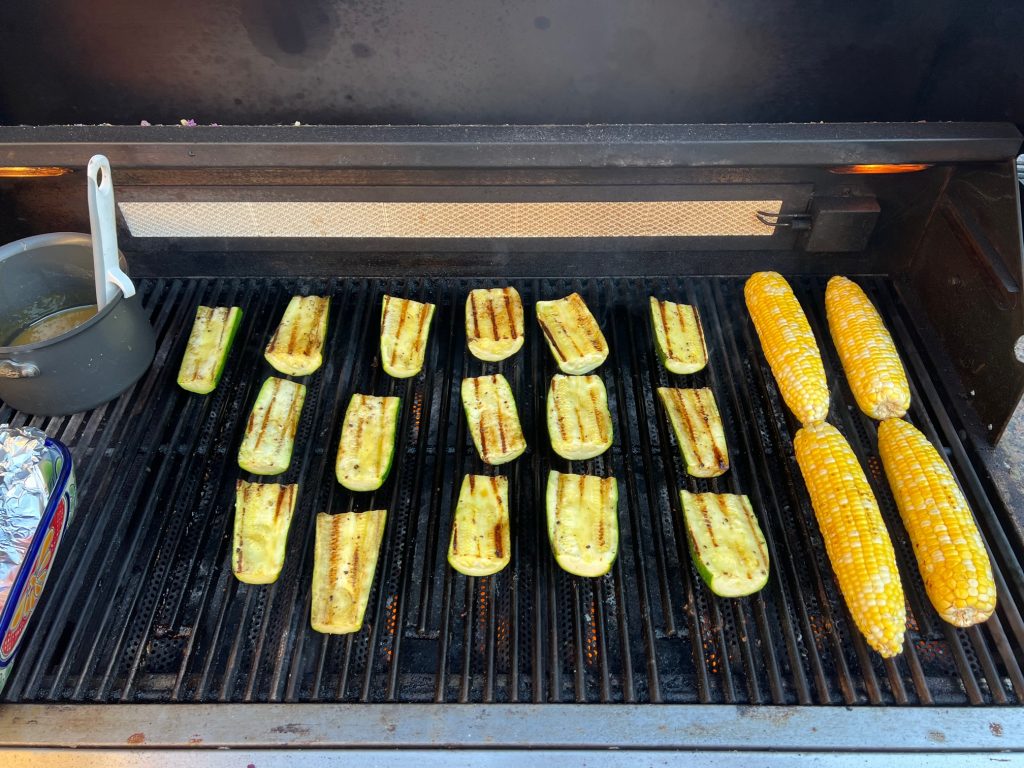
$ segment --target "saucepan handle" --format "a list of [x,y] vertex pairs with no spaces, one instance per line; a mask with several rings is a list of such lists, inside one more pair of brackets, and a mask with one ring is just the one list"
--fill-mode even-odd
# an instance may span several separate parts
[[21,363],[9,360],[0,360],[0,378],[8,378],[12,379],[25,378],[32,378],[38,376],[40,371],[37,365],[33,363]]

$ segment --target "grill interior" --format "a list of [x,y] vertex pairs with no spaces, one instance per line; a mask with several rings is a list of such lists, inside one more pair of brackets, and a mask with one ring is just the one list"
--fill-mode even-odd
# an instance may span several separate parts
[[[842,605],[792,452],[794,425],[775,388],[742,303],[742,279],[731,277],[511,280],[523,296],[529,328],[524,350],[501,365],[481,363],[466,352],[462,317],[468,289],[496,284],[493,279],[146,279],[138,284],[160,341],[153,368],[127,395],[92,412],[61,418],[28,418],[0,405],[0,421],[36,425],[73,447],[81,504],[2,699],[8,702],[330,701],[467,702],[670,702],[810,704],[1011,704],[1023,702],[1024,584],[1016,533],[956,420],[953,393],[934,377],[924,339],[887,278],[858,277],[880,308],[903,356],[913,387],[912,421],[945,449],[991,549],[999,594],[998,612],[985,625],[962,631],[943,623],[930,606],[877,458],[874,424],[855,408],[824,325],[824,278],[793,280],[820,342],[833,399],[830,420],[845,433],[865,465],[893,537],[908,600],[909,627],[905,653],[886,662],[869,650]],[[262,350],[292,293],[327,293],[333,296],[326,364],[312,376],[288,481],[302,484],[283,574],[268,587],[241,585],[231,574],[229,558],[237,448],[257,388],[269,371]],[[445,559],[453,509],[463,473],[494,473],[479,461],[467,434],[458,394],[461,377],[503,371],[515,390],[529,450],[501,472],[510,476],[513,560],[494,578],[468,578],[451,571]],[[598,371],[607,385],[617,441],[605,457],[570,464],[550,452],[543,415],[547,384],[556,367],[532,319],[533,303],[577,290],[583,295],[604,329],[612,354]],[[308,627],[315,512],[387,507],[389,520],[363,630],[347,637],[320,636]],[[773,561],[770,582],[759,595],[741,600],[716,599],[697,576],[685,548],[677,492],[678,488],[748,493],[761,522]],[[589,581],[559,571],[545,538],[543,494],[548,468],[614,475],[620,481],[620,554],[610,575]],[[334,481],[333,465],[344,409],[352,392],[403,396],[399,449],[389,481],[375,494],[351,494]],[[659,385],[713,387],[730,442],[732,469],[710,482],[687,477],[654,390]],[[176,375],[196,304],[238,304],[245,314],[223,381],[207,398],[177,388]],[[438,303],[424,372],[413,380],[392,380],[378,367],[378,319],[384,292]],[[658,364],[646,318],[648,294],[698,305],[708,339],[710,365],[695,376],[675,377]]]

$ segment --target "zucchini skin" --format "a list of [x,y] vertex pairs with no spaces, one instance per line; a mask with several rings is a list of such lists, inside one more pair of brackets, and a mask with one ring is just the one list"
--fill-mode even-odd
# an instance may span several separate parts
[[609,353],[608,345],[597,321],[581,296],[576,292],[561,299],[537,301],[536,306],[537,319],[550,350],[560,370],[565,374],[578,375],[589,373],[605,362]]
[[[342,486],[352,491],[367,492],[379,489],[385,482],[393,465],[401,401],[399,397],[382,397],[354,394],[346,411],[336,461],[336,478]],[[382,432],[377,443],[378,450],[387,441],[389,445],[386,459],[373,475],[367,476],[360,471],[366,457],[361,454],[361,440],[366,439],[365,432],[369,429]],[[369,423],[372,418],[377,424]],[[350,432],[356,430],[355,435]]]
[[714,594],[725,598],[745,597],[760,591],[767,583],[769,576],[769,557],[765,539],[747,496],[708,493],[694,494],[682,489],[680,495],[690,554],[699,574]]
[[312,374],[321,367],[328,323],[330,299],[325,296],[292,296],[281,320],[265,350],[264,356],[268,363],[282,374],[293,376],[304,376]]
[[507,379],[501,374],[489,375],[464,379],[461,386],[461,395],[468,428],[479,456],[483,462],[492,465],[501,465],[514,460],[524,453],[527,446],[520,423],[515,399]]
[[[651,295],[649,299],[651,312],[650,317],[656,350],[661,363],[669,372],[682,375],[692,374],[704,370],[708,361],[708,351],[702,325],[698,311],[695,306],[662,301]],[[692,327],[688,337],[682,328],[692,320]],[[672,330],[677,330],[679,334],[673,334]]]
[[[382,369],[392,378],[410,378],[419,374],[423,367],[431,325],[435,310],[435,304],[418,302],[411,300],[385,295],[382,302],[381,319],[381,337],[380,348]],[[414,327],[415,332],[411,339],[403,341],[401,333],[409,327]],[[394,329],[388,328],[388,321],[393,317],[393,313],[397,313],[397,318],[393,320]],[[416,312],[416,318],[409,317],[411,310]],[[415,325],[406,325],[409,320]]]
[[[549,542],[558,565],[567,572],[580,577],[595,578],[607,574],[611,569],[618,554],[619,542],[618,515],[618,488],[616,479],[584,475],[564,474],[553,470],[549,473],[546,495],[546,516]],[[583,508],[586,502],[595,502],[595,493],[598,499],[590,508]],[[592,519],[580,520],[585,515]]]
[[523,305],[518,291],[512,287],[476,289],[470,291],[466,303],[466,332],[468,349],[475,358],[488,362],[499,362],[513,355],[522,348],[525,338]]
[[466,475],[463,480],[455,512],[448,554],[448,562],[453,569],[467,576],[489,576],[499,572],[507,566],[511,558],[511,544],[507,478],[498,476]]
[[346,634],[356,632],[361,629],[373,583],[387,517],[387,510],[373,510],[365,512],[351,512],[334,515],[319,513],[316,519],[312,594],[310,619],[312,628],[318,632],[332,634]]
[[250,584],[269,584],[277,580],[284,563],[288,535],[295,508],[299,485],[262,484],[236,480],[236,500],[233,527],[232,572],[239,581]]
[[[198,394],[207,394],[213,391],[219,383],[242,318],[242,310],[238,307],[214,307],[198,306],[177,379],[178,385],[185,390]],[[207,349],[212,343],[213,349]]]
[[613,444],[614,432],[607,400],[607,391],[602,379],[597,375],[569,376],[557,374],[552,378],[547,397],[547,424],[552,450],[561,457],[570,460],[588,460],[605,453]]
[[275,377],[268,377],[263,384],[252,409],[238,454],[238,463],[242,469],[257,475],[275,475],[286,471],[291,461],[295,437],[305,398],[306,387],[298,383]]

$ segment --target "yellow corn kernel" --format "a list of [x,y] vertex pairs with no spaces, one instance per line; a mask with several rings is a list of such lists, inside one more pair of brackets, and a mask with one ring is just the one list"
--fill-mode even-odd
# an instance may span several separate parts
[[839,431],[826,422],[800,428],[794,442],[797,461],[810,495],[812,504],[838,584],[854,621],[872,648],[884,657],[894,656],[902,651],[906,619],[904,594],[896,564],[894,550],[875,498],[854,452]]
[[880,456],[891,488],[912,544],[928,597],[941,617],[953,625],[965,627],[985,621],[992,615],[996,604],[996,590],[989,558],[971,511],[948,466],[924,435],[909,423],[898,419],[889,419],[882,422],[878,432]]
[[826,418],[829,404],[829,394],[819,350],[805,315],[788,282],[776,272],[757,272],[747,280],[744,290],[746,304],[764,352],[785,403],[803,425],[821,422]]
[[880,420],[895,417],[903,417],[910,405],[911,394],[905,371],[893,341],[878,312],[861,288],[857,284],[842,276],[834,276],[829,280],[826,290],[826,312],[831,335],[858,406],[867,416]]

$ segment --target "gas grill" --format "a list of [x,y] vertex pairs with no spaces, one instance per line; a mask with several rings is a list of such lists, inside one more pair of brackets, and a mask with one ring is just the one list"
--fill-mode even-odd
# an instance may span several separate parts
[[[98,765],[119,749],[148,748],[136,759],[158,761],[173,747],[182,764],[274,764],[279,749],[301,749],[324,765],[355,756],[448,763],[481,758],[518,762],[521,748],[576,757],[589,749],[596,764],[622,764],[649,750],[701,751],[712,764],[781,764],[799,754],[886,764],[1024,750],[1024,543],[992,481],[993,448],[1024,388],[1013,345],[1024,332],[1016,129],[1004,124],[379,128],[0,128],[0,156],[8,167],[55,169],[63,175],[2,181],[6,240],[45,230],[86,230],[80,172],[94,151],[110,157],[120,206],[120,240],[159,342],[153,367],[126,395],[91,412],[52,418],[30,417],[0,404],[0,422],[37,426],[72,447],[81,501],[0,706],[0,741],[9,754],[57,764],[50,747],[73,746]],[[889,661],[870,650],[846,613],[792,452],[795,421],[782,403],[743,303],[743,280],[762,268],[789,276],[819,341],[832,397],[829,418],[848,438],[867,472],[893,539],[908,602],[906,650]],[[856,408],[824,322],[824,287],[831,274],[846,274],[866,289],[891,330],[912,384],[911,420],[942,450],[970,502],[990,551],[999,593],[998,611],[986,624],[964,630],[943,623],[931,606],[878,459],[875,424]],[[312,375],[287,481],[301,484],[283,574],[270,586],[243,585],[231,575],[230,542],[239,441],[258,386],[269,372],[261,353],[291,295],[328,294],[332,302],[324,368]],[[493,578],[462,577],[444,560],[461,476],[495,471],[478,460],[459,404],[460,380],[486,372],[503,372],[516,395],[529,449],[506,469],[511,491],[512,563]],[[616,443],[602,458],[570,464],[551,453],[543,401],[556,367],[532,318],[534,303],[576,291],[584,296],[612,350],[598,373],[607,385]],[[732,468],[718,479],[688,477],[654,390],[681,380],[659,364],[647,319],[649,294],[699,307],[710,364],[685,382],[714,389],[729,441]],[[352,636],[322,636],[309,627],[314,514],[378,508],[390,511],[364,627]],[[680,488],[748,494],[767,538],[772,572],[767,588],[749,599],[716,599],[698,576],[687,551],[678,498]],[[550,468],[617,477],[621,542],[614,570],[598,580],[573,577],[557,568],[546,539],[543,486]],[[394,470],[379,492],[355,495],[338,485],[332,472],[344,405],[354,391],[404,398]],[[517,287],[528,315],[525,348],[501,364],[483,364],[467,353],[463,323],[467,291],[498,284]],[[210,396],[189,395],[174,382],[197,305],[239,305],[245,316],[222,382]],[[434,302],[437,310],[423,373],[409,380],[390,379],[378,365],[379,315],[384,294]]]

